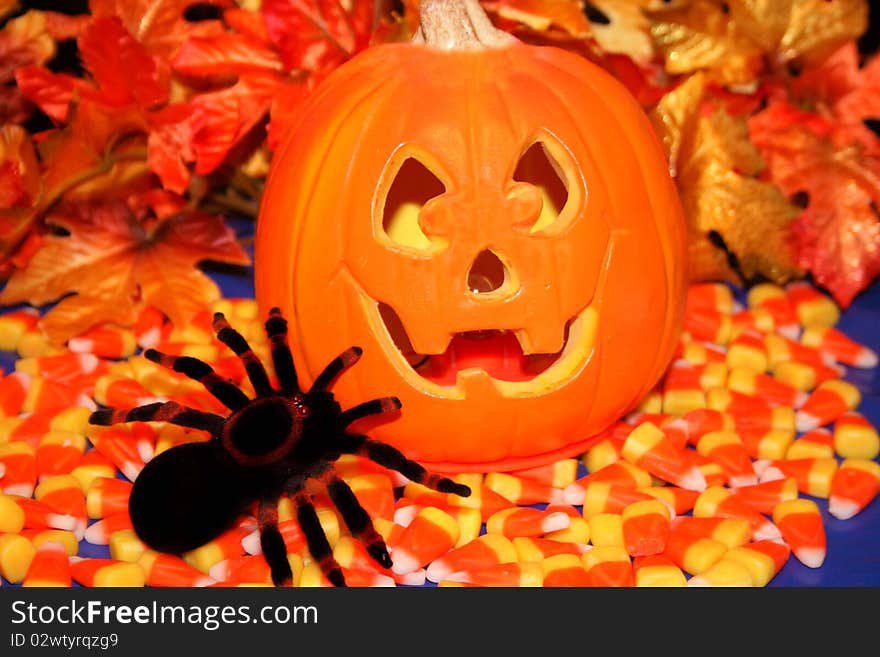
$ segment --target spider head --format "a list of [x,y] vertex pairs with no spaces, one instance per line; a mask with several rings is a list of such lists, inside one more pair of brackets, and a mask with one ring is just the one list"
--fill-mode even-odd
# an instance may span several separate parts
[[255,399],[231,415],[224,426],[221,438],[224,447],[236,462],[245,466],[259,466],[270,465],[285,457],[302,434],[304,422],[310,411],[308,406],[299,397],[289,398],[278,396],[268,396]]

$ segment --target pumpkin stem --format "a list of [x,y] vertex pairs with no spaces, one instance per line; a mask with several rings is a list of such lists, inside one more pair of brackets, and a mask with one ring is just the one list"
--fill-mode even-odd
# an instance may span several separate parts
[[518,41],[512,35],[494,27],[478,0],[420,0],[420,27],[412,41],[432,48],[449,51],[474,50],[506,47]]

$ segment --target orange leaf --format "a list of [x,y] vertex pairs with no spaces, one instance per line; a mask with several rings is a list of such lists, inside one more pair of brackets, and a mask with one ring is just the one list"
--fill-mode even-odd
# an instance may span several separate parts
[[[118,17],[129,33],[138,41],[145,46],[150,53],[164,60],[170,59],[185,40],[193,36],[221,33],[223,29],[220,20],[210,20],[194,22],[186,20],[185,13],[188,8],[195,3],[191,0],[90,0],[91,13],[95,18],[110,17]],[[214,5],[221,8],[234,5],[232,0],[204,0],[200,4]]]
[[47,31],[45,13],[33,10],[7,22],[0,31],[0,83],[10,80],[16,68],[30,64],[43,64],[53,57],[56,49],[54,40]]
[[47,235],[46,245],[33,256],[24,268],[15,272],[0,295],[0,304],[29,303],[36,306],[57,302],[41,319],[41,325],[51,340],[59,343],[101,322],[111,322],[125,326],[133,323],[140,308],[151,305],[162,311],[174,322],[183,324],[195,313],[219,298],[220,293],[215,283],[195,266],[201,261],[212,260],[248,265],[249,259],[221,218],[198,212],[179,215],[152,224],[140,222],[122,201],[68,203],[58,206],[48,220],[68,233]]
[[29,136],[23,128],[10,124],[0,127],[0,264],[9,257],[31,226],[33,214],[31,208],[39,193],[40,173],[35,150]]
[[554,27],[561,29],[571,36],[579,38],[589,36],[592,30],[590,21],[585,17],[583,4],[577,0],[492,0],[481,3],[487,11],[507,20],[521,23],[536,31],[542,32]]
[[844,308],[880,274],[880,217],[877,209],[880,205],[880,160],[867,154],[859,141],[846,141],[849,134],[846,130],[836,130],[834,125],[817,116],[778,101],[749,120],[751,136],[767,162],[770,176],[788,195],[805,194],[807,199],[806,209],[794,226],[799,245],[799,263],[810,270],[818,283],[828,289],[840,305]]
[[758,179],[765,165],[754,145],[749,140],[745,118],[731,116],[721,108],[704,113],[707,84],[706,76],[700,73],[691,77],[661,100],[650,115],[670,160],[670,166],[680,192],[689,230],[690,264],[689,269],[692,280],[727,280],[741,285],[761,276],[779,283],[803,275],[797,264],[789,227],[799,212],[775,184]]
[[654,57],[655,51],[653,40],[650,34],[650,21],[637,2],[630,0],[594,0],[590,4],[601,14],[591,21],[591,32],[598,44],[606,53],[626,55],[642,67],[650,64]]
[[673,74],[684,74],[702,70],[708,71],[723,84],[753,84],[768,69],[777,69],[792,61],[802,65],[822,60],[847,41],[860,36],[867,28],[867,3],[863,0],[775,0],[771,2],[755,0],[696,0],[683,9],[650,12],[653,19],[652,34],[665,58],[667,71]]
[[321,73],[328,72],[356,53],[370,45],[381,26],[376,23],[376,0],[351,0],[344,2],[340,0],[262,0],[261,11],[265,21],[270,41],[276,47],[287,70],[297,69]]

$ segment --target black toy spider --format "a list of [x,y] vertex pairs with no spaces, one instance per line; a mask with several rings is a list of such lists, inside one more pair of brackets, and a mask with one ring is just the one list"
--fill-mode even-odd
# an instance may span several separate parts
[[190,408],[171,401],[154,403],[134,408],[98,410],[90,415],[91,424],[104,425],[135,421],[163,421],[210,432],[212,438],[206,442],[185,444],[166,450],[148,462],[134,482],[128,506],[135,531],[147,545],[159,551],[181,554],[207,543],[227,529],[256,502],[262,550],[276,585],[290,585],[292,578],[286,548],[278,528],[278,497],[290,495],[310,553],[333,586],[346,585],[305,486],[310,477],[322,482],[353,536],[363,542],[370,556],[384,568],[393,565],[384,542],[347,483],[336,474],[332,463],[344,453],[361,455],[435,490],[468,497],[470,488],[431,472],[390,445],[345,430],[351,423],[365,416],[399,410],[402,404],[395,396],[370,400],[344,411],[329,390],[335,379],[359,360],[362,350],[352,346],[328,364],[307,392],[301,391],[287,338],[287,322],[277,307],[272,309],[265,324],[280,390],[273,389],[265,368],[241,334],[230,326],[222,313],[214,314],[213,327],[219,339],[241,358],[257,396],[252,399],[202,361],[192,357],[167,355],[149,348],[144,357],[201,382],[208,391],[233,412],[227,417]]

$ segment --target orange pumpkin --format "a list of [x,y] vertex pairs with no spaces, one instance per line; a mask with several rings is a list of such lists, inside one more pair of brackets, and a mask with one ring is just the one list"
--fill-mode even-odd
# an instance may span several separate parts
[[334,356],[352,344],[364,347],[362,361],[340,378],[333,389],[344,407],[387,395],[397,395],[404,404],[399,418],[369,428],[371,434],[437,471],[481,471],[529,467],[581,453],[594,435],[634,407],[656,384],[672,356],[682,321],[685,284],[685,223],[663,152],[642,109],[619,82],[589,61],[557,48],[529,46],[493,27],[476,0],[430,0],[422,2],[420,31],[412,43],[387,44],[368,49],[335,71],[309,98],[273,160],[258,220],[255,257],[256,295],[263,311],[277,304],[290,320],[290,335],[301,380],[308,384]]

